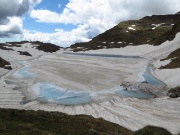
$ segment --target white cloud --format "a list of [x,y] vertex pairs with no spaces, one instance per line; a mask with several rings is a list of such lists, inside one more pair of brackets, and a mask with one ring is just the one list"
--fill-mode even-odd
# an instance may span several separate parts
[[[43,0],[11,0],[11,3],[7,0],[0,0],[0,37],[8,37],[14,35],[19,34],[23,32],[23,39],[34,40],[38,40],[42,41],[55,43],[62,46],[67,46],[72,44],[76,42],[82,42],[87,41],[91,39],[95,36],[101,33],[117,24],[121,21],[140,18],[147,15],[158,14],[162,14],[173,13],[177,12],[180,8],[180,4],[179,0],[150,0],[152,1],[144,0],[69,0],[69,2],[64,9],[62,13],[58,13],[47,10],[33,10],[33,8]],[[21,17],[24,13],[28,12],[29,11],[32,18],[39,22],[44,23],[52,23],[73,24],[78,26],[77,29],[73,29],[72,31],[68,31],[60,30],[56,29],[53,33],[32,32],[27,30],[23,30],[23,23]],[[61,7],[61,3],[57,6]]]
[[1,31],[5,31],[3,32],[11,30],[12,29],[21,28],[21,30],[23,26],[22,23],[23,23],[21,19],[18,17],[8,17],[9,21],[6,25],[0,25],[0,27]]
[[58,4],[58,8],[61,8],[61,4]]
[[45,33],[34,31],[32,31],[24,30],[23,35],[23,40],[36,41],[48,42],[53,43],[59,45],[63,47],[66,47],[75,42],[86,42],[90,40],[87,35],[88,31],[85,25],[81,25],[83,26],[79,26],[78,28],[68,32],[69,31],[65,31],[62,29],[57,29],[52,33]]
[[21,19],[22,18],[16,17],[8,17],[7,19],[9,20],[7,24],[5,25],[0,25],[0,37],[4,37],[15,36],[17,34],[21,34],[23,29],[23,23]]
[[57,44],[63,46],[72,44],[78,41],[86,41],[112,27],[117,24],[121,21],[132,19],[137,19],[148,15],[157,14],[164,14],[173,13],[177,12],[180,8],[180,4],[179,0],[150,0],[152,1],[144,0],[70,0],[64,9],[62,13],[58,13],[47,10],[32,10],[30,16],[38,22],[45,23],[54,23],[71,24],[78,25],[78,28],[68,32],[61,30],[57,30],[53,33],[49,34],[45,33],[39,33],[29,34],[24,38],[31,37],[34,41],[38,36],[38,40],[44,41],[45,38],[47,42],[49,41]]
[[180,4],[179,0],[150,0],[152,1],[143,0],[112,0],[69,0],[71,1],[67,4],[62,13],[58,13],[46,10],[33,10],[31,13],[31,17],[35,19],[39,22],[51,23],[55,23],[76,24],[86,24],[92,21],[98,22],[104,25],[106,24],[106,25],[110,23],[110,25],[112,25],[119,22],[120,21],[130,19],[138,18],[142,17],[146,15],[159,14],[173,13],[177,12],[180,8]]
[[21,34],[22,32],[23,27],[23,23],[20,17],[25,13],[29,11],[30,10],[32,10],[34,6],[41,2],[41,0],[10,0],[12,1],[4,0],[0,0],[0,37],[2,38],[7,37],[11,37],[17,34]]

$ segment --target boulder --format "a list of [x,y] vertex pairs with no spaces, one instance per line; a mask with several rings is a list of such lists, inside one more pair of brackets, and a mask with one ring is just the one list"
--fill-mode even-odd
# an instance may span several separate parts
[[171,98],[178,98],[178,95],[174,93],[170,93],[169,96]]

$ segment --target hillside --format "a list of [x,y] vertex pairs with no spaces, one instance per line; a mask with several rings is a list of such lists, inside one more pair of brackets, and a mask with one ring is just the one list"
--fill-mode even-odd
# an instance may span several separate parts
[[180,48],[174,51],[166,58],[161,60],[162,61],[166,60],[171,59],[171,62],[170,63],[166,65],[161,67],[161,69],[169,69],[180,68]]
[[174,14],[170,15],[158,15],[148,16],[143,18],[139,20],[133,20],[122,22],[117,25],[111,29],[101,34],[94,38],[90,41],[86,43],[77,43],[71,46],[70,48],[75,52],[80,51],[93,50],[105,48],[118,48],[127,46],[131,45],[131,46],[135,45],[150,44],[155,45],[159,45],[167,40],[173,40],[175,36],[180,30],[180,21],[179,23],[180,18],[180,14]]
[[[180,21],[180,14],[173,15],[157,15],[149,17],[145,17],[139,20],[132,20],[123,22],[96,37],[91,41],[87,43],[81,43],[73,45],[67,50],[50,43],[44,43],[37,41],[33,42],[25,41],[0,44],[0,67],[11,70],[10,72],[6,70],[2,69],[0,73],[1,77],[0,82],[0,108],[5,108],[0,110],[0,134],[34,134],[55,135],[59,134],[66,135],[94,135],[88,133],[91,128],[95,129],[98,135],[149,135],[168,135],[180,133],[179,125],[180,121],[179,114],[180,110],[179,105],[179,96],[180,64],[180,32]],[[68,51],[85,51],[92,50],[81,54],[84,56],[73,55],[78,53],[71,53]],[[112,56],[113,58],[101,57],[89,57],[95,54],[101,56]],[[164,42],[168,40],[172,42]],[[88,53],[92,55],[86,56]],[[105,49],[97,50],[101,48]]]
[[[61,113],[56,112],[48,113],[50,112],[38,111],[28,111],[10,110],[0,109],[0,133],[3,134],[7,134],[11,135],[15,134],[22,135],[28,134],[35,135],[59,135],[88,135],[90,129],[95,129],[95,130],[98,134],[99,135],[105,135],[114,134],[119,131],[119,133],[121,133],[125,135],[133,135],[132,131],[131,131],[116,124],[106,121],[103,119],[96,119],[91,116],[79,115],[73,116]],[[94,135],[96,134],[91,134]]]
[[149,135],[147,134],[156,135],[171,135],[171,133],[166,130],[162,128],[150,126],[148,126],[144,128],[139,130],[134,133],[131,131],[116,124],[106,121],[102,118],[96,119],[91,116],[83,115],[77,115],[73,116],[57,112],[32,111],[18,110],[4,109],[0,109],[0,133],[2,134],[15,135],[13,134],[23,135],[27,134],[40,135],[73,135]]

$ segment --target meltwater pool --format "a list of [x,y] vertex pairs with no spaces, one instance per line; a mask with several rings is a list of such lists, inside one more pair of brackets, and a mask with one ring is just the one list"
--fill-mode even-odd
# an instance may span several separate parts
[[90,95],[90,93],[86,92],[79,92],[71,90],[65,90],[54,85],[49,83],[43,82],[41,83],[37,83],[33,88],[34,92],[39,96],[38,100],[40,100],[42,102],[51,102],[59,104],[68,105],[73,105],[84,104],[88,103],[92,101],[92,99]]
[[144,77],[145,81],[146,81],[150,84],[155,85],[164,85],[166,84],[152,75],[151,74],[151,70],[153,70],[153,66],[149,64],[147,65],[149,66],[147,66],[145,71],[142,76]]
[[119,90],[115,91],[115,94],[118,94],[123,95],[129,97],[141,99],[146,99],[155,98],[153,97],[155,96],[150,93],[139,90],[129,90],[121,89],[123,90]]
[[23,67],[16,71],[13,75],[17,77],[26,78],[31,78],[35,77],[35,74],[30,72],[29,71],[29,64],[25,61],[20,61],[22,62],[18,62],[18,63],[23,65]]

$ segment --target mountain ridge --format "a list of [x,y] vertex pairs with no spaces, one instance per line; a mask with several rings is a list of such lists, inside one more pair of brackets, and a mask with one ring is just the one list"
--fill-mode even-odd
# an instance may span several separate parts
[[174,39],[176,34],[180,31],[180,14],[171,14],[169,15],[155,15],[143,17],[142,19],[138,20],[131,20],[122,22],[110,29],[99,35],[95,37],[90,41],[85,43],[76,43],[70,46],[70,47],[73,52],[84,51],[101,49],[106,48],[118,48],[125,47],[130,45],[132,46],[145,44],[158,45],[168,40],[172,40]]

